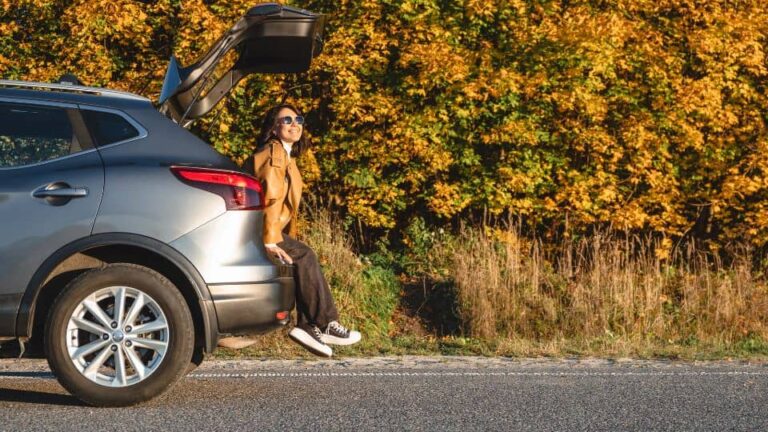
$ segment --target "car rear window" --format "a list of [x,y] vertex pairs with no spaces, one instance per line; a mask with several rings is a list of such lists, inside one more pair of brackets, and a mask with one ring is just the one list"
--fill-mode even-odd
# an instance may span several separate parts
[[139,131],[123,117],[113,113],[89,110],[82,110],[83,116],[98,147],[119,142],[134,138],[139,135]]
[[0,103],[0,168],[21,166],[43,162],[72,154],[82,150],[80,145],[74,133],[65,108],[39,106],[5,103]]

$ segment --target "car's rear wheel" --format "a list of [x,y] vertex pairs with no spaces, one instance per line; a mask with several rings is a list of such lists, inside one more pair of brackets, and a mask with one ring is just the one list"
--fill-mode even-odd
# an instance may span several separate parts
[[168,279],[151,269],[131,264],[112,264],[102,268],[88,271],[70,282],[56,299],[50,311],[45,334],[45,348],[50,367],[62,385],[75,396],[89,404],[99,406],[121,406],[143,402],[161,394],[185,374],[194,348],[194,328],[190,312],[182,295]]

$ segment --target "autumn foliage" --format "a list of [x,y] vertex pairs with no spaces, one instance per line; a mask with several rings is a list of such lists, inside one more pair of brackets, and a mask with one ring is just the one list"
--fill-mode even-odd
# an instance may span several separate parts
[[[593,0],[589,1],[511,0],[293,1],[292,5],[329,15],[325,49],[308,73],[297,76],[255,76],[236,89],[230,99],[194,128],[221,151],[239,161],[252,151],[256,132],[254,122],[268,106],[286,97],[306,110],[315,147],[302,162],[312,193],[366,226],[386,229],[405,226],[415,213],[437,223],[477,215],[502,219],[512,216],[550,236],[600,227],[654,234],[665,240],[693,236],[716,247],[738,239],[763,248],[768,242],[768,61],[768,4],[763,0]],[[0,0],[0,78],[51,81],[70,71],[87,84],[128,90],[156,99],[169,56],[175,54],[188,65],[255,2],[250,1],[156,0]]]

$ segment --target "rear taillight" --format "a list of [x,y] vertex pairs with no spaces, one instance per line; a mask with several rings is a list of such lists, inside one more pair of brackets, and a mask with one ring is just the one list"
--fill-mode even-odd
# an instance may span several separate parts
[[218,195],[224,199],[227,210],[259,210],[264,208],[264,201],[263,188],[257,179],[247,175],[235,172],[201,168],[177,167],[171,167],[171,171],[180,179],[191,186],[205,190]]

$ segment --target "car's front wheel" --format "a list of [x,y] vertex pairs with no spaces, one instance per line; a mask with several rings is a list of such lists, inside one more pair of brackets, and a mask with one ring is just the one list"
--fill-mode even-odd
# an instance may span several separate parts
[[57,297],[50,311],[45,334],[45,347],[49,365],[61,384],[71,393],[88,404],[99,406],[122,406],[143,402],[161,394],[183,376],[190,362],[194,345],[194,328],[190,312],[182,295],[168,279],[151,269],[131,264],[112,264],[103,268],[91,270],[74,279]]

